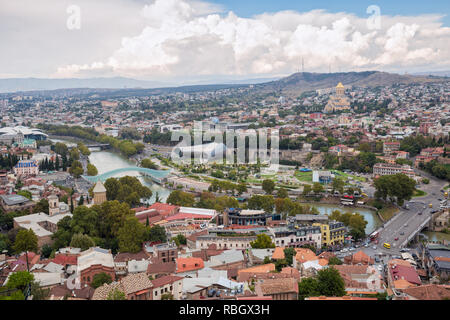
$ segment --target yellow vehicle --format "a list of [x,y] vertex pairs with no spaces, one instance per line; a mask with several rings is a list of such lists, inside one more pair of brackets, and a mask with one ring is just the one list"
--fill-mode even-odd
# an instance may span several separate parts
[[363,198],[364,197],[368,197],[368,196],[366,193],[362,193]]
[[448,196],[448,192],[446,192],[444,194],[446,198]]
[[392,246],[388,243],[384,243],[383,246],[388,249],[392,248],[390,247]]
[[430,203],[429,206],[429,208],[433,208],[433,204]]

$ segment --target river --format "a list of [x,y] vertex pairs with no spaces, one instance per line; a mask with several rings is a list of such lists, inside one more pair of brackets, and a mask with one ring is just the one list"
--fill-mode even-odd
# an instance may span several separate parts
[[[89,162],[96,166],[99,174],[100,174],[117,169],[136,166],[136,164],[124,157],[119,154],[109,151],[101,151],[95,148],[91,150],[91,154],[89,157]],[[136,176],[140,180],[142,184],[150,188],[152,192],[152,197],[149,199],[147,199],[147,203],[151,204],[155,202],[157,192],[161,201],[165,202],[171,191],[155,183],[149,178],[142,176],[139,172],[135,171],[129,171],[117,175],[116,177],[129,176]],[[74,144],[74,142],[69,140],[55,139],[51,139],[54,143],[59,142],[69,144]]]
[[[126,167],[135,166],[136,164],[121,155],[107,150],[101,151],[92,149],[89,158],[90,163],[91,163],[97,167],[99,174],[101,174],[109,171]],[[368,209],[358,208],[340,207],[335,205],[317,204],[309,204],[315,207],[319,210],[320,214],[331,214],[333,210],[338,210],[342,212],[357,212],[364,216],[365,219],[368,223],[366,227],[366,234],[369,234],[378,228],[382,223],[375,212]],[[136,176],[143,184],[151,189],[153,194],[151,198],[146,201],[150,204],[155,202],[156,192],[158,194],[162,202],[165,202],[170,193],[170,190],[152,182],[151,179],[143,177],[139,172],[133,171],[125,172],[117,175],[117,177],[126,176]],[[58,139],[50,139],[55,142],[72,143],[72,141],[66,141]]]

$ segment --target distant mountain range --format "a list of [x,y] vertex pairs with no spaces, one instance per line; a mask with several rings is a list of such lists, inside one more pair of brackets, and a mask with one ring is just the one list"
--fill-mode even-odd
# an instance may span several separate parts
[[[16,78],[0,79],[0,93],[55,90],[62,89],[77,89],[81,88],[100,89],[151,89],[158,88],[177,87],[176,83],[139,80],[121,77],[114,77],[110,78],[93,78],[79,79],[75,78],[59,79],[27,78]],[[215,81],[213,80],[200,80],[189,84],[189,86],[197,85],[200,86],[209,85],[217,83],[236,84],[252,84],[272,81],[279,78],[264,78],[261,79],[227,80]]]
[[76,94],[91,95],[97,93],[102,96],[119,97],[124,96],[156,94],[175,92],[200,92],[209,90],[247,86],[253,84],[255,93],[267,93],[274,92],[288,96],[300,94],[304,92],[334,87],[340,82],[347,86],[372,87],[389,85],[434,82],[449,82],[450,78],[445,77],[445,72],[441,75],[402,75],[376,71],[367,71],[363,72],[331,73],[296,73],[284,78],[278,79],[223,80],[222,84],[208,84],[206,80],[200,81],[193,85],[179,86],[169,83],[139,80],[121,77],[109,78],[69,79],[48,79],[28,78],[0,79],[0,93],[26,92],[30,94],[37,95],[52,93],[68,95],[72,93]]
[[277,91],[284,95],[295,94],[297,95],[303,92],[335,87],[340,82],[346,86],[372,87],[399,84],[406,84],[432,82],[450,81],[450,78],[431,76],[402,75],[376,71],[367,71],[363,72],[331,73],[297,73],[279,80],[256,85],[254,87],[264,92]]
[[123,77],[114,77],[110,78],[96,78],[78,79],[74,78],[62,79],[23,78],[18,78],[0,79],[0,93],[43,90],[71,89],[78,88],[90,88],[107,89],[112,88],[116,89],[135,88],[155,88],[173,86],[173,84],[169,84],[162,82],[137,80]]
[[450,71],[433,71],[431,72],[424,72],[412,73],[415,75],[426,75],[435,76],[446,77],[450,77]]

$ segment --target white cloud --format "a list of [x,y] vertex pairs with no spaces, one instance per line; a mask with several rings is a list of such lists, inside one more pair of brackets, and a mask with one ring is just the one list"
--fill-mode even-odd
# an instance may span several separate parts
[[[251,18],[242,18],[231,12],[224,12],[223,8],[206,2],[185,0],[166,0],[132,1],[133,7],[125,9],[124,0],[116,0],[110,13],[106,14],[93,28],[86,27],[85,32],[92,34],[83,36],[86,45],[81,48],[74,48],[68,56],[65,48],[61,48],[61,53],[45,67],[53,66],[54,75],[62,77],[104,75],[116,75],[157,80],[178,79],[182,81],[198,76],[224,76],[247,77],[268,76],[292,73],[298,69],[303,57],[307,71],[326,72],[330,65],[333,71],[378,69],[383,70],[443,69],[450,68],[450,28],[442,27],[439,15],[403,16],[381,16],[381,30],[370,30],[367,26],[367,20],[345,12],[331,13],[324,10],[315,10],[308,12],[283,11],[258,15]],[[104,23],[113,29],[109,34],[102,27]],[[96,6],[97,14],[102,12],[101,8]],[[102,42],[103,36],[109,40]],[[95,27],[104,30],[99,32]]]

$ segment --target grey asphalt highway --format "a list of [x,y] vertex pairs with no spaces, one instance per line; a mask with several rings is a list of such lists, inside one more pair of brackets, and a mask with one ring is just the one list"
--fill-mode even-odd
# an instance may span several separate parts
[[[401,248],[406,247],[410,236],[416,233],[431,216],[431,211],[439,209],[440,203],[439,199],[444,199],[444,193],[440,191],[448,182],[440,180],[420,171],[421,175],[430,179],[429,185],[422,184],[420,189],[428,193],[424,196],[414,198],[406,202],[408,209],[402,208],[391,220],[384,224],[379,234],[378,244],[374,250],[375,243],[371,243],[370,247],[363,250],[372,256],[375,252],[377,253],[381,252],[388,255],[399,255]],[[384,242],[391,244],[391,249],[387,249],[383,247]],[[428,206],[432,203],[432,209]]]

